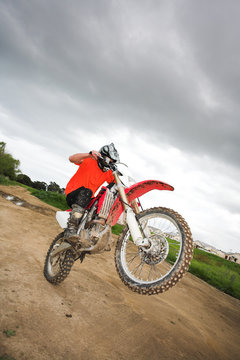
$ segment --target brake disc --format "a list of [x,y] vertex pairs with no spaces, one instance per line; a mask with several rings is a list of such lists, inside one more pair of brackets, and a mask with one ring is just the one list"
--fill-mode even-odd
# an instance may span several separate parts
[[166,258],[168,254],[169,250],[169,245],[167,240],[164,236],[155,235],[148,238],[148,239],[151,245],[147,249],[142,247],[140,250],[140,256],[142,260],[143,261],[147,264],[150,265],[154,265],[164,261]]

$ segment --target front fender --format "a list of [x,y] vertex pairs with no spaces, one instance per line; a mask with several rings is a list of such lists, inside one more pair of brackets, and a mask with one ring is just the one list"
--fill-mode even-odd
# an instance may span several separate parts
[[[127,196],[129,203],[131,203],[134,199],[138,198],[148,192],[152,190],[166,190],[173,191],[174,189],[172,186],[166,183],[156,180],[147,180],[135,184],[125,189],[125,192]],[[124,210],[123,204],[122,203],[119,197],[118,197],[114,203],[107,220],[107,223],[112,226],[116,224],[120,216]]]

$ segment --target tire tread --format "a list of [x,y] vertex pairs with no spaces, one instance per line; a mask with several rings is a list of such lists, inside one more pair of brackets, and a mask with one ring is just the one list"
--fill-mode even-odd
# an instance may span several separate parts
[[57,236],[53,241],[50,246],[47,254],[45,260],[44,266],[44,270],[43,272],[45,277],[47,281],[54,285],[57,285],[64,281],[65,279],[69,274],[74,263],[74,256],[71,250],[67,250],[63,264],[60,266],[60,270],[55,276],[51,276],[48,271],[48,260],[53,247],[58,240],[62,237],[63,237],[63,233],[61,233],[57,235]]

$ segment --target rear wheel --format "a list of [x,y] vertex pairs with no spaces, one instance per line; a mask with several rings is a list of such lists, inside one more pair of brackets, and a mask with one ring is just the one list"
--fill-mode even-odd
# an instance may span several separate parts
[[53,251],[57,249],[63,241],[64,233],[60,233],[54,240],[50,246],[45,260],[44,269],[44,275],[47,280],[52,284],[56,285],[64,281],[70,272],[74,262],[74,256],[71,250],[67,249],[67,250],[62,252],[55,255],[54,256]]
[[122,281],[133,291],[143,294],[150,295],[160,293],[167,290],[178,282],[183,276],[188,269],[192,258],[193,248],[192,234],[188,225],[181,215],[170,209],[160,207],[146,210],[139,214],[138,218],[145,235],[150,240],[150,246],[148,249],[136,246],[131,238],[128,226],[126,226],[119,238],[116,245],[115,258],[116,267]]

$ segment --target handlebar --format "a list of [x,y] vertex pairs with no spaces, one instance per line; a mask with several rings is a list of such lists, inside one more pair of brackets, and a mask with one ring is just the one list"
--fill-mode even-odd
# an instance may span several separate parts
[[[106,162],[103,156],[97,156],[102,159],[102,162],[104,166],[109,168],[109,169],[113,171],[117,171],[118,170],[117,168],[117,164],[112,162]],[[119,175],[123,175],[120,173],[119,171]]]

